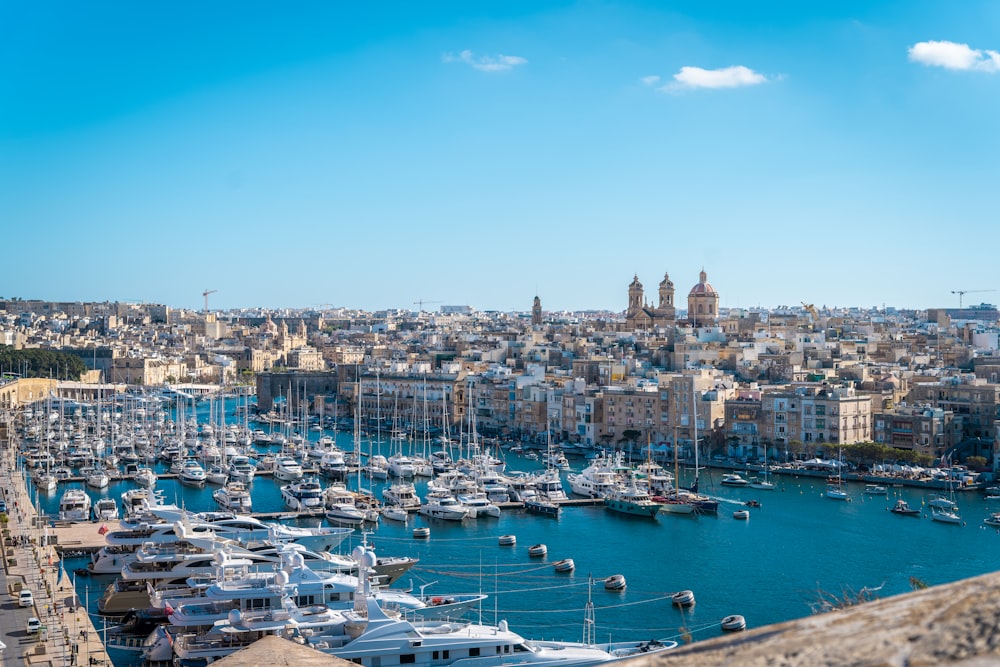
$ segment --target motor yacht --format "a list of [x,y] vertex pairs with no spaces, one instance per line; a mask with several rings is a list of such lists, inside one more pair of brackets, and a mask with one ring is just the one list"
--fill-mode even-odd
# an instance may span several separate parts
[[252,510],[252,497],[244,482],[240,481],[229,481],[221,488],[214,491],[212,495],[217,504],[223,509],[238,513],[242,513],[249,514]]
[[256,472],[256,468],[253,464],[248,456],[242,455],[236,455],[229,460],[228,473],[231,480],[249,483],[253,480]]
[[60,499],[58,514],[60,520],[67,521],[89,521],[92,503],[91,499],[83,489],[75,488],[68,488],[64,492]]
[[93,506],[93,510],[94,520],[100,522],[116,520],[119,518],[118,513],[118,507],[116,501],[112,498],[99,498]]
[[178,473],[178,480],[183,484],[191,486],[204,486],[207,480],[206,472],[197,460],[193,459],[186,459],[183,463]]
[[281,495],[286,506],[293,511],[302,512],[320,512],[323,508],[323,487],[315,477],[305,477],[280,487]]
[[455,520],[460,521],[470,517],[470,512],[468,508],[460,504],[457,499],[447,492],[435,491],[428,494],[426,501],[419,508],[418,513],[427,517],[446,520]]
[[647,491],[639,487],[633,479],[627,484],[619,485],[608,494],[604,499],[606,509],[614,512],[636,516],[656,517],[662,507],[661,503],[654,501],[649,495]]
[[304,478],[304,472],[300,463],[292,457],[287,455],[281,455],[275,458],[273,473],[274,478],[281,481],[292,482]]

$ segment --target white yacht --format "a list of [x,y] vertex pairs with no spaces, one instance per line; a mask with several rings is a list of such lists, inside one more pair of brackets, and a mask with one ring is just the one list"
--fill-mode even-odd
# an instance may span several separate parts
[[110,479],[107,473],[103,468],[97,467],[83,469],[80,471],[85,480],[87,486],[97,489],[102,489],[108,487]]
[[365,513],[356,505],[356,495],[347,489],[343,483],[333,483],[323,493],[323,506],[327,520],[334,525],[345,526],[360,526],[365,520]]
[[265,522],[248,515],[237,515],[227,512],[216,512],[194,513],[178,508],[154,508],[150,511],[163,522],[109,532],[105,537],[108,544],[138,546],[148,541],[161,542],[179,539],[179,525],[183,528],[186,536],[205,536],[212,534],[228,538],[241,543],[268,541],[279,543],[294,543],[318,552],[327,552],[337,547],[353,530],[349,528],[335,527],[320,527],[312,528],[289,526],[284,524]]
[[223,487],[218,489],[213,492],[213,498],[222,509],[240,513],[250,513],[252,510],[252,497],[244,482],[240,481],[229,481]]
[[427,495],[426,501],[422,504],[418,510],[419,514],[432,518],[447,520],[455,520],[460,521],[470,517],[470,512],[468,508],[460,504],[457,499],[447,492],[438,491],[434,491]]
[[475,656],[494,656],[484,660],[506,667],[588,667],[642,655],[647,655],[675,648],[678,643],[653,641],[608,643],[602,644],[528,640],[508,628],[506,621],[490,626],[454,621],[410,621],[388,615],[374,600],[369,600],[366,612],[345,611],[348,640],[343,646],[318,647],[321,651],[366,667],[377,667],[391,655],[416,665],[446,666],[478,661]]
[[228,468],[218,464],[212,466],[205,472],[205,478],[208,483],[218,485],[224,485],[228,480]]
[[77,488],[68,488],[64,492],[60,499],[59,508],[59,519],[66,521],[89,521],[92,503],[90,496],[84,490]]
[[345,479],[349,470],[346,462],[345,453],[339,449],[328,449],[322,453],[318,463],[319,470],[322,475],[336,479]]
[[235,455],[229,461],[228,472],[231,480],[248,483],[252,481],[256,472],[256,468],[247,455]]
[[592,463],[577,474],[568,474],[567,479],[573,494],[593,498],[603,498],[613,491],[620,478],[617,471],[620,467],[621,462],[615,457],[600,455],[592,461]]
[[55,475],[51,473],[42,473],[33,479],[33,483],[36,490],[40,493],[48,494],[54,492],[58,487],[58,481]]
[[100,498],[94,503],[93,508],[94,519],[99,522],[116,520],[119,518],[118,513],[118,507],[116,501],[112,498]]
[[178,473],[178,479],[182,484],[186,484],[192,486],[204,486],[207,479],[206,473],[204,469],[196,459],[186,459],[183,463]]
[[286,506],[294,511],[303,512],[317,512],[323,509],[323,487],[315,477],[307,477],[280,487],[281,495]]
[[476,492],[468,494],[461,494],[457,496],[458,502],[468,510],[468,514],[470,518],[490,517],[499,518],[501,514],[501,508],[492,502],[490,500],[485,492]]
[[560,477],[558,471],[550,469],[534,478],[533,485],[538,498],[544,500],[557,503],[568,499]]
[[748,486],[749,482],[738,473],[736,472],[724,474],[720,483],[725,486],[744,487]]
[[412,478],[415,474],[415,465],[412,458],[401,454],[397,454],[390,457],[387,462],[388,468],[388,474],[394,477],[401,478]]
[[300,463],[292,457],[287,455],[277,456],[274,464],[273,475],[275,479],[288,482],[296,481],[304,477],[304,472]]
[[413,483],[400,481],[394,483],[387,487],[382,491],[382,497],[386,504],[400,507],[404,509],[417,509],[421,505],[421,501],[417,493]]
[[369,462],[366,469],[370,477],[373,479],[383,480],[388,479],[389,470],[388,472],[389,464],[385,456],[381,455],[374,455],[369,458]]
[[143,487],[150,488],[154,487],[158,480],[158,476],[150,467],[142,466],[137,469],[133,478],[136,484]]

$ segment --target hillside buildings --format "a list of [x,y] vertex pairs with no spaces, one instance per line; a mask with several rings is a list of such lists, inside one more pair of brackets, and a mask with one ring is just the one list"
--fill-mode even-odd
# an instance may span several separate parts
[[[124,391],[189,382],[252,386],[262,411],[286,410],[348,421],[358,415],[367,428],[461,433],[542,443],[548,439],[590,446],[662,451],[675,443],[682,456],[697,446],[704,452],[757,460],[816,455],[836,445],[874,441],[938,458],[948,453],[955,460],[982,457],[996,466],[1000,405],[1000,355],[996,322],[988,318],[953,319],[944,313],[816,307],[810,304],[772,309],[725,309],[703,270],[680,310],[669,274],[659,282],[655,305],[648,303],[637,275],[628,286],[624,312],[543,313],[538,295],[525,313],[479,312],[464,307],[427,311],[278,310],[200,313],[144,304],[67,304],[21,301],[0,302],[0,341],[12,346],[64,350],[78,355],[106,385]],[[0,409],[13,409],[46,393],[69,391],[69,384],[54,377],[55,387],[18,383],[16,369],[1,369],[8,374],[0,386]],[[958,314],[976,315],[987,309],[978,307]]]

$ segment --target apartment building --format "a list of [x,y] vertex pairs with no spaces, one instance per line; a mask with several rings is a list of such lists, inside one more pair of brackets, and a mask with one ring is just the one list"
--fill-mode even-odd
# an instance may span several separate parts
[[872,405],[870,396],[857,394],[853,385],[834,387],[824,385],[807,384],[776,391],[765,391],[762,395],[761,414],[762,418],[761,435],[769,443],[785,445],[795,442],[804,444],[807,451],[814,451],[817,446],[827,443],[849,444],[872,441]]
[[874,441],[901,449],[914,450],[937,458],[956,444],[956,436],[961,434],[955,429],[954,415],[950,412],[937,408],[900,405],[890,410],[876,413],[873,418]]

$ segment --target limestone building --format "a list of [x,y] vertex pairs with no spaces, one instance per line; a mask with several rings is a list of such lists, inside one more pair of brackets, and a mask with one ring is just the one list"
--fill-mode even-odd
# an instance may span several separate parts
[[694,326],[713,324],[718,319],[719,294],[707,281],[707,274],[703,269],[699,275],[699,281],[690,291],[688,297],[688,318]]
[[651,304],[645,303],[643,286],[636,274],[628,289],[628,307],[626,311],[626,329],[633,330],[650,330],[654,328],[672,326],[676,319],[676,311],[674,303],[674,285],[666,272],[658,290],[659,300],[658,306],[654,308]]

